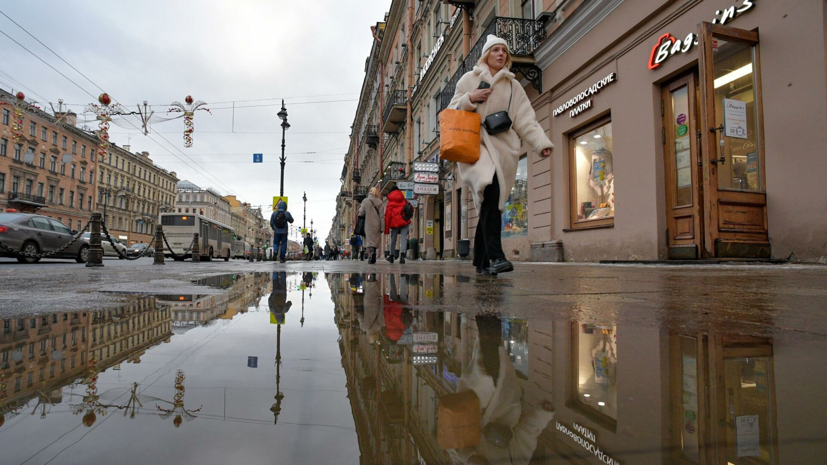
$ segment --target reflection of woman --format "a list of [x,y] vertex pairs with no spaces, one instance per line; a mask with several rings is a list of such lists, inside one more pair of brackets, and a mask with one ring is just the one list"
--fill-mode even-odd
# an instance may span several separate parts
[[382,291],[378,282],[375,274],[368,274],[362,283],[364,290],[363,304],[364,312],[363,314],[356,313],[359,320],[360,328],[368,334],[379,331],[385,324],[384,320]]
[[551,404],[547,402],[540,408],[534,408],[523,411],[521,399],[521,390],[517,383],[516,371],[502,343],[500,318],[490,316],[477,316],[476,321],[479,334],[469,367],[463,371],[459,381],[458,392],[473,390],[480,400],[482,437],[478,446],[448,450],[449,454],[455,463],[472,464],[483,463],[500,464],[528,464],[537,445],[537,438],[553,418],[554,414]]
[[286,272],[272,272],[272,292],[268,300],[268,305],[271,313],[278,324],[284,324],[285,320],[285,315],[289,310],[292,305],[292,302],[286,300],[287,289],[286,276]]

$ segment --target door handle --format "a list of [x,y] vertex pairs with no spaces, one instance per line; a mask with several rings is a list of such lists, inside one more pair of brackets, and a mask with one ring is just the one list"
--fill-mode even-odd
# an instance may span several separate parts
[[719,143],[720,158],[712,158],[710,161],[711,163],[716,165],[720,163],[721,164],[725,164],[725,156],[723,152],[725,143],[724,136],[724,127],[723,123],[719,126],[708,129],[713,133],[720,131],[721,135]]
[[696,144],[698,156],[697,160],[698,167],[701,168],[703,167],[702,146],[702,132],[701,130],[697,130],[696,137]]
[[37,232],[36,235],[38,236],[42,236],[42,233],[41,232]]

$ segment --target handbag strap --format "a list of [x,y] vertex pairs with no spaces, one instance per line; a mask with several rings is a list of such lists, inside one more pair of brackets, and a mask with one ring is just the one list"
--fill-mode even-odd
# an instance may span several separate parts
[[510,80],[511,87],[511,91],[509,101],[507,112],[510,112],[510,107],[513,96],[513,80]]

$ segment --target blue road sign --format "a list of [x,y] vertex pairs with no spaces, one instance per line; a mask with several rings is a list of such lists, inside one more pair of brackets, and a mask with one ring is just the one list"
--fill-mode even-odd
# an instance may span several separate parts
[[259,153],[254,153],[253,156],[253,162],[256,163],[263,163],[263,154]]

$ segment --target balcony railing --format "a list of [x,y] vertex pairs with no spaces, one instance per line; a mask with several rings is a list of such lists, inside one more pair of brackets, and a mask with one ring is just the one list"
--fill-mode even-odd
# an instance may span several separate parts
[[11,203],[16,203],[28,205],[33,206],[46,207],[46,201],[45,197],[28,194],[17,192],[10,192],[8,195],[8,201]]
[[369,189],[367,186],[359,186],[355,188],[354,195],[354,199],[361,202],[362,201],[366,198],[367,198]]
[[407,90],[397,90],[388,94],[387,102],[383,114],[383,132],[388,133],[394,133],[398,132],[406,117],[407,111]]
[[385,180],[405,180],[406,176],[405,163],[399,162],[391,162],[386,169],[386,173]]
[[357,183],[361,181],[361,175],[360,170],[356,169],[354,169],[352,173],[352,180]]
[[376,149],[380,140],[378,132],[378,125],[374,124],[372,125],[368,125],[366,141],[367,145],[372,148]]
[[[488,35],[493,34],[505,40],[511,53],[514,64],[512,68],[512,72],[521,71],[519,58],[530,57],[543,41],[546,35],[543,23],[537,20],[503,17],[495,17],[479,38],[447,84],[440,96],[440,111],[448,107],[455,92],[457,83],[464,74],[473,69],[482,54],[482,48]],[[539,73],[532,73],[530,79],[535,87],[541,86]]]

